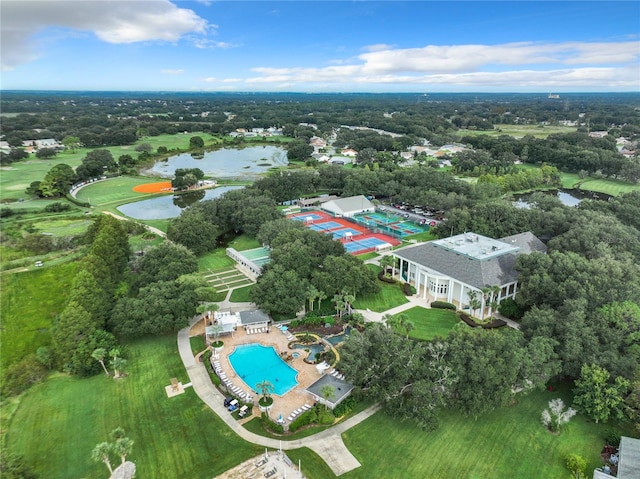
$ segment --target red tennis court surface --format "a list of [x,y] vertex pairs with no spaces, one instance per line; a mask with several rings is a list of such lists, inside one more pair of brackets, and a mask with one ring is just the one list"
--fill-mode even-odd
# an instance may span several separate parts
[[386,248],[400,244],[400,241],[390,236],[384,234],[376,233],[361,225],[344,218],[336,218],[322,211],[313,211],[293,214],[288,216],[291,220],[303,221],[306,226],[319,232],[333,234],[334,238],[342,243],[350,254],[357,255]]

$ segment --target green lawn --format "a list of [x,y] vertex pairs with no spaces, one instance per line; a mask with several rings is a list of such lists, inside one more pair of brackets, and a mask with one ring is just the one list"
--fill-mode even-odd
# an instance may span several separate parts
[[400,422],[380,412],[343,434],[346,445],[363,466],[342,476],[346,479],[366,479],[374,477],[395,478],[466,479],[511,478],[526,479],[570,477],[564,466],[564,457],[570,453],[577,453],[587,460],[589,478],[593,469],[600,464],[600,451],[603,446],[605,431],[612,426],[591,423],[581,415],[576,416],[558,436],[548,433],[540,421],[541,412],[552,398],[563,397],[566,404],[571,402],[567,387],[563,393],[540,391],[521,397],[517,405],[492,412],[476,419],[449,412],[441,414],[441,427],[436,432],[423,432],[410,422]]
[[[226,248],[221,247],[198,258],[199,271],[214,271],[220,269],[227,269],[234,266],[235,262],[226,255]],[[240,251],[256,248],[260,246],[257,240],[253,237],[243,234],[242,234],[231,241],[227,246]]]
[[143,340],[129,345],[128,377],[117,382],[102,375],[87,379],[78,379],[58,374],[43,384],[37,385],[24,395],[18,408],[8,426],[7,443],[12,450],[24,456],[40,475],[49,479],[82,477],[90,479],[107,477],[107,467],[90,460],[91,451],[95,445],[108,439],[109,432],[120,425],[135,443],[130,458],[137,464],[137,476],[151,478],[211,478],[261,452],[265,449],[239,440],[209,408],[204,406],[191,387],[186,389],[185,394],[167,399],[164,388],[173,376],[185,383],[188,379],[177,350],[175,335]]
[[76,262],[66,262],[55,266],[46,262],[44,267],[25,272],[3,274],[0,278],[1,293],[0,298],[0,309],[2,313],[2,334],[0,334],[0,345],[2,353],[0,357],[1,369],[30,353],[50,342],[50,328],[56,315],[63,311],[77,266]]
[[598,192],[616,196],[633,191],[640,191],[640,184],[633,184],[612,179],[593,179],[589,178],[582,181],[579,186],[580,189]]
[[[390,284],[379,281],[381,288],[380,292],[375,294],[365,294],[358,296],[353,304],[354,309],[369,309],[376,312],[382,312],[408,302],[407,298],[403,293],[398,284]],[[369,264],[368,267],[377,273],[381,268],[377,266]]]
[[146,177],[139,177],[121,176],[98,182],[88,185],[79,190],[76,196],[78,200],[90,203],[91,205],[103,208],[110,206],[116,206],[125,203],[151,198],[157,195],[134,192],[133,188],[141,184],[155,182],[157,179]]
[[545,138],[552,134],[561,133],[571,133],[576,131],[576,127],[556,126],[532,125],[510,125],[495,125],[493,130],[468,130],[462,129],[457,132],[458,137],[477,135],[486,135],[496,137],[503,135],[507,135],[517,138],[521,138],[527,135],[533,136],[537,138]]
[[230,298],[230,302],[251,302],[250,293],[252,286],[251,285],[240,288],[237,288],[232,291]]
[[417,306],[402,312],[413,322],[415,329],[409,333],[409,337],[421,340],[430,340],[436,337],[440,337],[444,338],[460,321],[456,313],[452,310],[427,308]]

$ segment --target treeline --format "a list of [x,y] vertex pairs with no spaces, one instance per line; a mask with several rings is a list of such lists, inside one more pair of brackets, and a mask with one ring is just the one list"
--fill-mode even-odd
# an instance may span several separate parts
[[514,162],[519,161],[526,164],[555,166],[558,170],[588,175],[618,178],[634,183],[640,182],[640,161],[636,158],[626,158],[617,152],[614,136],[608,135],[602,138],[592,138],[585,131],[565,134],[554,134],[545,139],[539,139],[529,135],[519,140],[509,136],[502,136],[495,138],[480,135],[463,137],[462,141],[477,150],[458,153],[453,163],[455,172],[473,176],[478,176],[488,173],[497,174],[512,173]]
[[97,217],[80,241],[87,245],[86,255],[77,263],[77,270],[64,309],[54,321],[51,331],[51,343],[8,367],[2,379],[2,395],[14,395],[43,380],[52,369],[80,376],[90,376],[106,370],[106,362],[121,375],[126,351],[120,342],[145,335],[175,332],[188,325],[188,321],[196,314],[198,304],[215,300],[215,291],[197,271],[197,261],[193,253],[183,246],[168,241],[145,251],[144,255],[132,257],[129,242],[129,234],[143,234],[146,229],[134,223],[121,221],[107,215]]

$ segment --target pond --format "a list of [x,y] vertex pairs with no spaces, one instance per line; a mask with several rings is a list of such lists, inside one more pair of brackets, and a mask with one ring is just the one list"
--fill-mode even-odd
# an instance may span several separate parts
[[171,157],[166,160],[157,162],[148,170],[149,174],[158,175],[169,178],[173,177],[177,168],[199,168],[208,176],[216,178],[254,179],[271,168],[288,166],[287,152],[282,148],[274,146],[257,146],[238,149],[229,149],[225,148],[207,152],[199,159],[194,158],[191,154],[185,153]]
[[[550,190],[540,191],[539,193],[555,196],[560,200],[563,205],[568,206],[575,206],[585,199],[592,199],[607,200],[611,197],[606,194],[577,189],[560,189],[558,190]],[[530,203],[529,201],[533,193],[526,193],[524,194],[514,195],[514,205],[519,208],[530,208]]]
[[131,218],[142,220],[169,219],[179,216],[183,209],[197,201],[213,199],[218,197],[229,191],[242,188],[242,186],[225,186],[212,189],[189,192],[178,195],[168,195],[126,204],[117,207],[118,211]]

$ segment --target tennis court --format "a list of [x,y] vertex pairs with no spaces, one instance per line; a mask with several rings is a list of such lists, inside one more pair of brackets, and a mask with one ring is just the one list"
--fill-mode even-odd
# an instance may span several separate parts
[[313,221],[323,220],[327,218],[323,215],[321,215],[316,213],[312,213],[304,212],[306,213],[302,213],[296,214],[291,216],[292,219],[300,221],[308,221],[309,219]]
[[[305,225],[315,231],[323,233],[328,233],[332,234],[334,240],[341,241],[349,253],[355,255],[365,253],[387,245],[394,246],[400,243],[397,239],[383,234],[379,231],[374,232],[364,226],[362,218],[357,224],[354,218],[335,218],[321,211],[315,211],[292,214],[287,216],[291,219],[300,221],[304,221]],[[375,222],[371,221],[372,226],[377,229],[381,229]],[[387,216],[378,214],[379,219]],[[394,232],[397,237],[402,233]],[[352,239],[355,237],[359,238],[356,240]]]
[[338,228],[343,228],[344,226],[343,224],[333,221],[326,221],[328,222],[314,223],[308,225],[308,226],[315,231],[327,231],[332,230]]
[[349,235],[354,236],[360,235],[363,233],[359,231],[352,228],[344,228],[337,230],[331,231],[334,240],[336,239],[340,239],[344,237]]
[[378,248],[393,245],[389,242],[376,236],[365,236],[349,240],[343,242],[343,245],[348,253],[353,254],[361,254],[367,252],[376,250]]
[[418,225],[411,221],[408,221],[400,216],[393,214],[384,214],[376,212],[354,217],[355,221],[371,229],[386,233],[403,237],[424,232],[430,230],[428,225],[422,226]]

